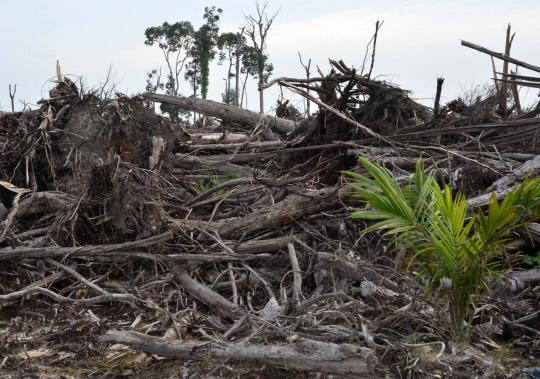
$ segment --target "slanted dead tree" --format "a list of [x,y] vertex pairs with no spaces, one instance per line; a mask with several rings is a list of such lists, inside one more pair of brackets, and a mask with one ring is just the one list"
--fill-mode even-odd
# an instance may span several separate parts
[[360,75],[364,75],[366,67],[366,63],[371,44],[373,43],[373,47],[371,49],[371,53],[372,51],[371,57],[370,68],[366,75],[367,78],[371,78],[371,75],[374,67],[376,48],[376,44],[379,30],[382,26],[384,22],[378,20],[375,25],[375,31],[373,35],[367,45],[364,56]]
[[279,118],[260,114],[245,109],[241,109],[231,105],[210,100],[200,99],[193,97],[186,97],[163,95],[148,93],[141,95],[147,100],[169,104],[177,106],[183,109],[206,114],[212,117],[216,117],[224,120],[253,126],[257,126],[261,121],[265,122],[272,128],[284,133],[290,133],[297,127],[294,121]]
[[382,25],[383,24],[379,21],[376,22],[374,37],[373,35],[373,42],[372,55],[371,59],[370,68],[367,77],[370,78],[374,67],[376,48],[377,38],[379,30],[379,29]]

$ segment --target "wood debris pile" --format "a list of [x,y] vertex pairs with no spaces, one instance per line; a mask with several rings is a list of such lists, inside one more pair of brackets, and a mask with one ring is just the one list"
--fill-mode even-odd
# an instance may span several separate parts
[[[267,84],[283,86],[318,106],[318,113],[305,119],[282,104],[280,117],[267,116],[214,101],[152,94],[104,100],[92,95],[82,95],[72,81],[61,76],[39,109],[15,113],[0,113],[0,212],[2,216],[0,244],[0,303],[1,369],[11,373],[32,373],[47,368],[73,376],[156,375],[273,377],[305,371],[354,376],[467,377],[472,370],[486,377],[501,377],[521,372],[523,360],[540,358],[538,296],[539,268],[510,272],[483,299],[475,320],[474,343],[455,355],[449,353],[445,302],[425,298],[422,282],[408,274],[400,252],[390,251],[391,241],[380,235],[360,236],[365,225],[347,217],[358,205],[338,171],[356,168],[358,155],[386,165],[406,182],[418,159],[441,180],[470,195],[470,205],[485,205],[493,191],[502,196],[524,177],[540,173],[540,105],[524,110],[511,87],[524,79],[506,72],[497,91],[469,104],[461,99],[439,105],[442,80],[438,80],[438,94],[433,108],[414,102],[406,90],[358,72],[341,61],[330,61],[331,72],[311,79],[279,78]],[[166,102],[206,116],[204,126],[176,125],[153,112],[153,102]],[[535,223],[515,240],[526,255],[539,250],[540,228]],[[519,349],[522,359],[502,366],[494,357],[503,342]],[[180,358],[180,362],[158,360],[153,356]]]

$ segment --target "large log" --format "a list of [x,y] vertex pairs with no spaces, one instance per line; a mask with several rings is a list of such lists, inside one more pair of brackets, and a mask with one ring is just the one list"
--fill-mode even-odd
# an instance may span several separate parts
[[150,336],[141,333],[130,331],[117,331],[111,330],[101,337],[101,341],[123,344],[150,354],[182,360],[206,361],[210,358],[224,362],[233,361],[244,363],[261,364],[288,369],[303,370],[313,370],[352,377],[373,378],[372,369],[377,363],[376,355],[370,349],[347,343],[341,344],[329,343],[306,339],[300,339],[290,343],[269,344],[243,343],[214,343],[206,341],[182,341]]
[[325,188],[311,193],[307,193],[303,196],[295,194],[291,194],[283,200],[271,206],[256,210],[246,216],[229,219],[218,222],[212,222],[192,220],[175,219],[170,221],[170,225],[173,230],[203,228],[217,231],[221,237],[228,238],[238,238],[249,235],[264,229],[281,228],[289,225],[295,221],[320,212],[341,207],[344,201],[348,201],[349,194],[346,188],[340,190],[336,188]]
[[193,170],[210,170],[217,171],[224,174],[242,177],[251,177],[255,172],[255,170],[248,166],[242,166],[230,163],[224,160],[209,159],[205,157],[192,156],[187,154],[177,153],[175,157],[175,166],[179,168]]
[[497,180],[487,189],[487,193],[486,193],[467,200],[467,202],[470,208],[487,205],[491,199],[492,193],[495,193],[498,199],[501,199],[509,193],[516,184],[518,184],[527,177],[535,177],[540,175],[540,155],[538,155],[534,158],[529,160],[520,165],[507,175]]
[[234,106],[210,100],[201,99],[194,97],[179,97],[166,95],[162,95],[150,93],[145,93],[141,96],[148,100],[175,105],[187,110],[201,113],[227,121],[254,126],[262,122],[266,123],[271,127],[282,133],[289,133],[295,130],[297,124],[293,121],[274,117],[254,112]]

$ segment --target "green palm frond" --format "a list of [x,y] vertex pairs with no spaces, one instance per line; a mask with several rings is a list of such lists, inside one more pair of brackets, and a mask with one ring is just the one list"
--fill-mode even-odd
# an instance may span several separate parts
[[384,167],[362,158],[358,162],[368,171],[368,176],[351,172],[344,172],[356,196],[365,201],[366,207],[353,213],[353,218],[377,221],[365,229],[364,233],[380,231],[393,236],[396,244],[407,248],[411,253],[410,267],[414,262],[419,266],[419,272],[430,278],[428,292],[432,292],[439,286],[442,279],[447,278],[453,282],[449,298],[450,314],[455,336],[463,336],[462,320],[470,320],[470,310],[474,297],[485,284],[487,278],[501,274],[504,257],[508,250],[513,231],[540,217],[540,178],[527,179],[511,191],[500,203],[493,194],[484,214],[481,208],[471,214],[468,209],[466,197],[460,193],[454,194],[448,186],[440,187],[432,175],[427,174],[421,161],[417,163],[416,169],[408,184],[401,186],[392,173]]

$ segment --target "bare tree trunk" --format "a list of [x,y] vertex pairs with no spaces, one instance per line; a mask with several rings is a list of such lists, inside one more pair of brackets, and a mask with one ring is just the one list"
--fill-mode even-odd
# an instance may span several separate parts
[[[299,59],[301,64],[305,71],[307,80],[309,81],[310,77],[311,58],[310,60],[309,58],[307,65],[303,62],[300,52],[298,52]],[[310,100],[306,98],[305,100],[306,102],[306,113],[308,117],[310,114]],[[310,88],[306,89],[308,96],[310,93],[309,89]]]
[[9,85],[9,93],[11,104],[11,108],[12,112],[16,112],[14,110],[14,98],[16,93],[17,87],[16,83],[13,88],[13,93],[12,91],[12,87],[10,83]]
[[521,115],[522,111],[521,104],[519,96],[519,93],[515,77],[512,77],[511,83],[511,87],[514,100],[515,107],[518,114],[519,115]]
[[264,99],[263,90],[261,87],[259,90],[260,109],[260,113],[264,113]]
[[242,36],[244,32],[244,28],[243,26],[241,30],[237,35],[236,57],[236,61],[235,94],[235,105],[238,107],[240,103],[240,97],[239,99],[240,91],[240,55],[242,43]]
[[[502,77],[503,81],[501,83],[501,96],[500,103],[502,114],[503,119],[506,120],[508,115],[507,108],[507,102],[508,90],[507,85],[509,65],[508,61],[505,61],[503,65],[503,73]],[[513,36],[511,38],[511,27],[509,23],[508,25],[506,34],[505,49],[505,55],[510,57],[510,52]]]
[[246,103],[245,108],[247,108],[247,99],[246,86],[249,73],[248,75],[247,71],[243,82],[242,88],[241,101],[240,107],[243,107],[244,94],[246,97]]
[[438,121],[440,110],[440,99],[442,91],[442,87],[444,82],[444,78],[440,77],[441,78],[437,78],[437,81],[436,94],[434,106],[433,123],[434,127],[436,127],[438,123]]

